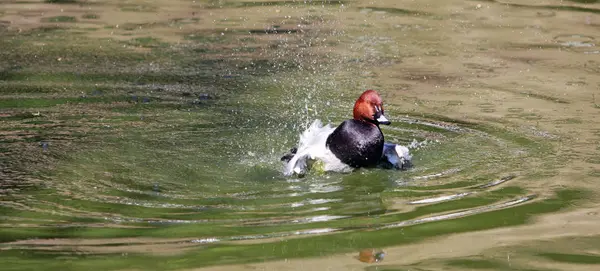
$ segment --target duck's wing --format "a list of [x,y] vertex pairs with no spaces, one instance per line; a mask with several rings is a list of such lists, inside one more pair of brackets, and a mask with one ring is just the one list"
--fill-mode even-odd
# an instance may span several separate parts
[[279,159],[287,163],[294,157],[297,152],[298,148],[296,147],[294,147],[290,149],[289,152],[284,155]]
[[292,157],[291,158],[286,165],[284,171],[284,175],[287,176],[291,176],[295,174],[301,176],[305,174],[308,170],[308,160],[311,158],[309,153],[305,152],[301,153],[297,153]]
[[284,175],[289,176],[294,175],[292,174],[303,175],[308,169],[308,159],[320,159],[326,151],[326,141],[328,136],[333,132],[334,128],[329,125],[323,126],[320,120],[315,120],[300,136],[298,148],[292,148],[289,153],[283,156],[280,160],[288,162],[287,163],[284,170]]
[[392,168],[401,170],[405,170],[412,167],[411,156],[408,148],[404,146],[387,142],[385,142],[384,147],[379,165],[386,168]]

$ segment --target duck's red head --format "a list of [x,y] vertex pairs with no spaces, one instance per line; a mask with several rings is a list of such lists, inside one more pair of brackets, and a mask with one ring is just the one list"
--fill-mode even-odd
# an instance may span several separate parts
[[379,94],[374,90],[367,90],[358,98],[354,106],[353,112],[353,116],[355,120],[367,121],[376,125],[383,124],[389,126],[390,122],[384,115],[383,103]]

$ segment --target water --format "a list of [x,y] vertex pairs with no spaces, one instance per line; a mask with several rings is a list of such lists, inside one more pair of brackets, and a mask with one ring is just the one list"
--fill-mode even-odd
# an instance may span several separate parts
[[[194,269],[335,270],[456,270],[484,268],[499,270],[596,270],[600,264],[597,184],[600,169],[597,89],[600,84],[597,50],[598,4],[587,1],[509,2],[487,1],[279,1],[271,2],[207,1],[106,2],[59,3],[1,3],[0,43],[1,193],[0,259],[7,270],[47,269],[154,270]],[[368,87],[381,92],[391,126],[382,127],[387,141],[411,146],[414,167],[408,171],[361,169],[350,174],[312,173],[302,178],[284,178],[279,157],[297,142],[299,134],[316,118],[336,124],[351,116],[353,101]],[[357,260],[360,250],[385,251],[384,260],[369,264]]]

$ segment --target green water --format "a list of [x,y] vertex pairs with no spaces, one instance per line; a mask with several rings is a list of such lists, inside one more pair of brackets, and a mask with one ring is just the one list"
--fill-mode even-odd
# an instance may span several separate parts
[[[554,111],[577,106],[567,97],[523,91],[486,92],[490,87],[478,85],[473,93],[446,83],[468,75],[450,75],[410,68],[399,84],[379,70],[381,65],[401,65],[411,57],[432,56],[442,59],[455,53],[447,43],[428,49],[437,36],[418,29],[407,30],[410,40],[384,30],[371,16],[383,15],[388,20],[398,20],[395,30],[433,24],[459,15],[412,6],[403,9],[389,2],[376,5],[341,1],[278,2],[202,1],[193,7],[198,13],[223,17],[219,22],[195,17],[182,7],[181,18],[117,27],[110,21],[112,8],[120,7],[119,12],[163,13],[168,3],[120,5],[110,2],[46,1],[50,11],[58,4],[63,8],[90,7],[80,13],[40,18],[43,28],[0,30],[0,164],[2,171],[0,178],[0,262],[5,270],[170,270],[304,258],[312,259],[356,252],[366,248],[391,248],[430,242],[435,238],[529,225],[539,217],[595,206],[595,192],[585,185],[568,185],[554,179],[590,180],[597,177],[597,157],[563,147],[573,141],[566,135],[584,125],[587,112],[553,118],[521,105],[509,106],[487,101],[500,94],[512,93],[552,104]],[[353,102],[365,88],[377,88],[383,95],[391,126],[382,127],[387,141],[412,146],[414,168],[407,171],[361,169],[349,174],[311,173],[303,178],[284,178],[279,157],[297,142],[299,133],[316,118],[336,124],[349,117]],[[440,270],[444,269],[551,270],[535,263],[560,263],[568,269],[598,264],[597,232],[583,233],[591,239],[578,246],[573,239],[528,240],[500,247],[530,260],[509,264],[492,249],[480,254],[394,263],[402,255],[390,255],[380,266],[361,265],[365,270]],[[189,25],[210,26],[182,32],[177,42],[159,29]],[[573,161],[588,160],[585,178],[570,172]],[[444,99],[436,100],[423,80],[433,80]],[[82,20],[102,20],[102,30],[74,24]],[[559,11],[576,13],[596,7],[564,6]],[[94,32],[114,30],[119,38],[94,37]],[[585,141],[583,149],[596,148],[597,137]],[[549,133],[538,123],[549,122],[558,127]],[[454,108],[476,110],[479,114],[456,113]],[[500,118],[492,114],[507,107],[507,114]],[[418,91],[402,91],[425,85],[422,96]],[[276,32],[277,28],[308,30]],[[250,10],[246,18],[232,15]],[[280,19],[289,10],[290,14],[290,21]],[[370,22],[352,18],[365,15]],[[565,245],[544,246],[544,241]],[[347,262],[362,264],[349,256]],[[143,27],[149,32],[135,33]],[[250,14],[265,14],[265,19]]]

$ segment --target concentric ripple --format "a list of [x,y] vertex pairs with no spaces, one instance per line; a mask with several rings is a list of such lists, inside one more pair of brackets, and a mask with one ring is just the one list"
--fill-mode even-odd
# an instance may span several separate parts
[[[31,219],[20,221],[32,231],[27,236],[60,238],[53,244],[53,250],[68,250],[74,247],[66,238],[94,238],[98,237],[131,238],[143,237],[169,238],[159,243],[171,243],[184,250],[209,244],[244,245],[246,241],[271,243],[283,238],[346,234],[385,230],[466,217],[522,205],[536,198],[531,192],[513,183],[520,182],[519,173],[524,165],[521,158],[544,155],[543,145],[534,143],[519,135],[474,124],[463,124],[446,119],[408,117],[393,119],[394,125],[382,128],[387,140],[410,146],[414,159],[414,168],[407,171],[376,169],[361,169],[349,174],[329,173],[312,173],[303,178],[283,178],[278,157],[286,148],[283,142],[292,142],[297,130],[290,129],[281,137],[273,135],[265,137],[263,132],[273,129],[271,122],[254,116],[257,121],[250,121],[237,127],[195,123],[196,117],[184,112],[172,112],[172,120],[168,121],[173,130],[160,129],[129,134],[113,139],[107,138],[103,149],[76,155],[55,171],[55,194],[40,193],[24,202],[5,203],[3,207],[11,217],[27,217],[26,212],[30,213]],[[209,108],[194,108],[200,112],[211,111],[214,119],[236,124],[239,118],[223,113],[229,104],[225,103]],[[77,244],[77,250],[92,253],[102,246],[116,246],[111,240],[103,244],[90,246]],[[38,243],[18,241],[10,245],[28,249],[42,249]],[[124,251],[135,250],[138,243],[145,244],[149,241],[139,240],[129,245],[119,241],[117,246]],[[20,239],[18,234],[6,238]],[[57,226],[66,230],[56,232]]]

